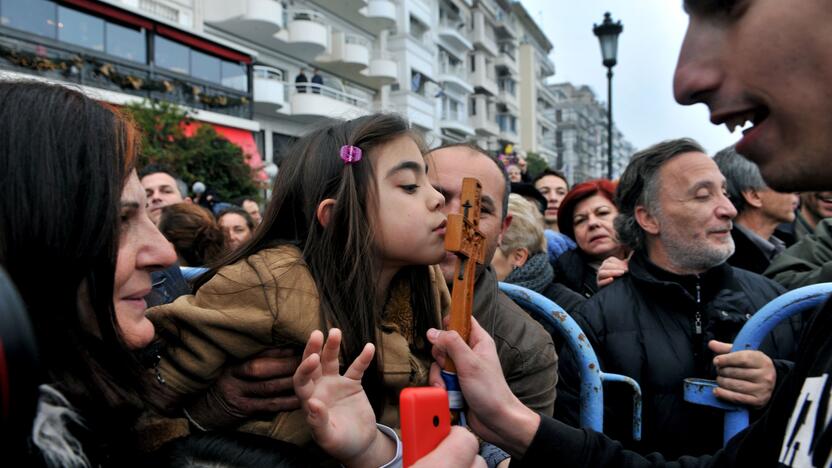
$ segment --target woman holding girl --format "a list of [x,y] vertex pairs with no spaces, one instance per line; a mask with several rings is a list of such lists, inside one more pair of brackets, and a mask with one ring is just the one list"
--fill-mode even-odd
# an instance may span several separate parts
[[[203,391],[225,366],[272,347],[302,347],[314,329],[337,327],[344,333],[340,349],[345,361],[352,362],[361,354],[365,343],[373,343],[379,349],[378,358],[369,361],[362,381],[380,421],[391,427],[398,426],[397,393],[404,387],[427,384],[430,354],[425,334],[430,327],[438,327],[449,298],[441,272],[430,267],[444,258],[444,198],[429,184],[421,149],[406,123],[398,116],[377,114],[322,128],[297,141],[282,166],[262,226],[240,250],[232,253],[199,281],[195,295],[182,297],[173,303],[151,309],[151,316],[168,342],[154,387],[156,403],[166,408]],[[309,443],[311,434],[303,411],[281,413],[272,421],[246,421],[240,429],[300,444]],[[200,414],[189,414],[198,425]]]
[[137,136],[134,127],[118,111],[64,87],[31,82],[0,82],[0,172],[3,176],[0,195],[0,262],[17,286],[33,325],[43,371],[40,399],[31,442],[31,463],[52,466],[97,466],[118,463],[119,457],[129,458],[137,441],[132,428],[145,407],[136,391],[144,368],[139,352],[153,340],[154,328],[145,316],[144,296],[151,290],[150,272],[170,265],[177,259],[173,250],[148,218],[145,194],[134,169]]

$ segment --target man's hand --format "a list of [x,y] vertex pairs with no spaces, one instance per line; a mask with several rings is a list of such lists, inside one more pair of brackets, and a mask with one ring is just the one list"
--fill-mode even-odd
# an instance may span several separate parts
[[717,397],[726,401],[758,408],[765,406],[769,401],[775,386],[776,378],[776,371],[772,360],[761,351],[743,351],[731,352],[732,344],[711,340],[708,344],[709,348],[717,355],[713,361],[718,373],[717,381],[718,387],[713,391]]
[[188,410],[191,419],[205,429],[212,429],[232,427],[255,415],[272,414],[299,409],[300,404],[293,391],[292,376],[300,363],[300,357],[294,349],[272,349],[263,352],[240,364],[227,367],[205,395],[197,400]]
[[486,466],[485,462],[478,454],[479,448],[479,444],[475,436],[467,430],[459,426],[453,426],[447,437],[441,441],[435,449],[412,465],[413,468],[454,467],[462,467],[481,468]]
[[430,381],[433,386],[445,387],[440,375],[440,366],[444,366],[446,360],[449,356],[454,362],[462,391],[469,409],[467,413],[471,427],[480,437],[508,451],[513,455],[523,455],[530,444],[538,428],[540,421],[539,415],[523,405],[511,391],[503,375],[493,339],[481,328],[476,320],[472,318],[469,343],[465,343],[457,332],[429,329],[427,335],[428,339],[433,345],[432,354],[436,362],[431,366]]
[[629,257],[623,260],[611,255],[603,261],[598,270],[596,279],[598,287],[601,288],[613,282],[614,279],[624,275],[628,272],[628,267]]
[[304,351],[303,360],[293,378],[295,391],[305,412],[315,440],[322,449],[348,467],[380,466],[392,460],[396,453],[395,443],[377,429],[375,415],[361,384],[363,374],[373,361],[374,346],[368,343],[342,376],[339,371],[339,356],[341,337],[341,330],[334,328],[329,331],[329,337],[325,344],[323,334],[317,330],[312,333]]

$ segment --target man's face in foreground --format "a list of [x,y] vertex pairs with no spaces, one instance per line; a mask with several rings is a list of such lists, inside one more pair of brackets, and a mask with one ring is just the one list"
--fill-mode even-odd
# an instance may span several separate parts
[[713,124],[726,124],[729,131],[738,126],[750,125],[735,149],[758,165],[769,186],[778,191],[818,190],[832,188],[832,165],[828,162],[832,144],[832,58],[832,46],[832,3],[824,0],[738,0],[734,1],[686,0],[685,5],[690,21],[678,61],[674,82],[674,95],[679,103],[688,105],[701,102],[708,106]]

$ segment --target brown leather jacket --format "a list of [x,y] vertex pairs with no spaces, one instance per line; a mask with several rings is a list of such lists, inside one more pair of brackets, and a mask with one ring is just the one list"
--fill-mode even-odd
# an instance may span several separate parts
[[[165,382],[155,393],[158,407],[169,408],[207,389],[230,360],[243,360],[269,348],[290,347],[303,347],[312,331],[320,327],[319,301],[314,281],[297,247],[285,245],[260,251],[243,261],[224,267],[194,295],[182,296],[172,303],[150,309],[148,313],[161,335],[177,337],[168,342],[157,371]],[[398,392],[405,387],[427,385],[430,362],[420,356],[430,356],[427,340],[415,339],[412,346],[399,331],[410,324],[395,321],[409,315],[385,307],[387,320],[383,322],[379,334],[383,358],[383,381],[390,392],[380,422],[392,427],[398,427]],[[299,444],[311,442],[311,435],[302,410],[281,413],[272,421],[247,421],[240,430]],[[431,274],[434,285],[435,310],[444,314],[450,302],[448,291],[438,267],[432,267]],[[409,308],[409,301],[391,299],[388,304],[395,303]],[[442,322],[437,313],[435,327]],[[399,285],[391,285],[392,292]],[[411,352],[412,347],[422,352]]]

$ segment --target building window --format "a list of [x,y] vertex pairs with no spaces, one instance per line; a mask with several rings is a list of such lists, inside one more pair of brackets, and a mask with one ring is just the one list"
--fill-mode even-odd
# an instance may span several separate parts
[[59,6],[58,9],[58,27],[57,36],[60,41],[103,52],[105,50],[104,43],[104,20],[75,10]]
[[469,100],[469,116],[473,116],[477,114],[476,107],[476,98],[474,97],[470,97]]
[[3,0],[2,4],[1,19],[0,23],[1,25],[38,35],[55,39],[57,36],[57,15],[56,6],[53,2],[40,0]]
[[172,41],[163,37],[157,36],[155,39],[155,54],[154,61],[156,66],[186,75],[190,74],[190,65],[189,48],[181,44]]
[[222,85],[239,91],[246,92],[248,91],[248,80],[247,67],[241,64],[226,61],[222,61],[222,65],[221,69],[222,75]]
[[562,121],[562,111],[559,109],[558,108],[555,112],[555,121],[559,123],[560,122]]
[[146,63],[147,59],[145,34],[145,30],[138,30],[108,22],[105,25],[105,36],[106,52],[111,55],[124,59],[137,62]]
[[194,50],[190,50],[191,64],[191,75],[196,78],[206,81],[217,83],[221,83],[221,62],[219,58]]

